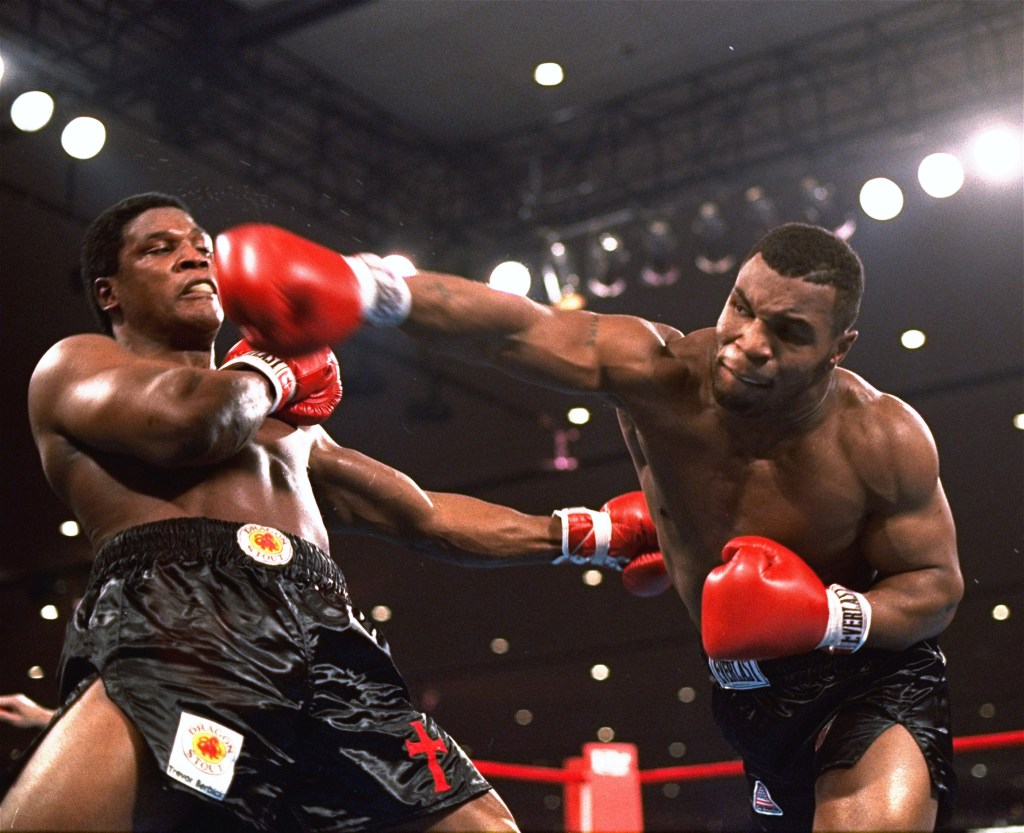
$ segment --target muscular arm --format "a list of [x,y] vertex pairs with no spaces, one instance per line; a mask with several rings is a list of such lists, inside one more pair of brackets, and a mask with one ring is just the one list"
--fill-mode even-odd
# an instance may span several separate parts
[[664,353],[667,341],[682,336],[678,331],[630,316],[600,315],[585,311],[565,311],[543,306],[526,298],[495,290],[477,282],[438,273],[419,273],[408,280],[414,303],[405,329],[410,335],[446,352],[468,360],[491,364],[519,376],[548,385],[575,390],[615,394],[648,377],[657,358]]
[[63,340],[45,354],[33,374],[28,395],[32,427],[44,453],[47,437],[56,434],[98,450],[133,457],[158,466],[173,467],[206,465],[226,459],[236,453],[260,427],[271,406],[269,385],[258,373],[217,371],[145,358],[127,351],[111,339],[96,335],[82,335]]
[[502,566],[514,564],[549,563],[561,552],[561,526],[556,518],[528,514],[463,495],[423,491],[409,476],[355,451],[338,446],[321,428],[315,428],[317,433],[310,459],[310,477],[317,491],[333,508],[345,526],[402,543],[444,560],[468,566]]
[[883,461],[884,472],[869,473],[869,486],[873,484],[876,504],[861,538],[861,549],[879,578],[866,595],[872,604],[873,618],[867,645],[898,650],[924,638],[936,636],[948,626],[963,594],[963,581],[959,566],[954,523],[939,477],[938,454],[928,428],[914,412],[893,397],[882,397],[880,422],[888,427],[886,437],[871,458]]

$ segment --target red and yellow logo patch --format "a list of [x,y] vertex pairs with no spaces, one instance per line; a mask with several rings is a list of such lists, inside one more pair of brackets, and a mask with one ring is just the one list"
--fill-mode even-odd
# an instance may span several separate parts
[[267,565],[276,566],[286,564],[291,560],[293,553],[291,543],[284,534],[273,528],[256,524],[247,524],[239,528],[237,535],[238,544],[242,551],[255,560]]

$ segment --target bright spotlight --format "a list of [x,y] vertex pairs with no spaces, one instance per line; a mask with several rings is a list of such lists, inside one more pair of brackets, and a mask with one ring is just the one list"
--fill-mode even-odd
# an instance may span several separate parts
[[534,73],[534,79],[537,84],[543,86],[556,86],[562,83],[564,79],[564,73],[562,68],[557,62],[545,62],[536,66]]
[[930,196],[937,198],[946,198],[958,192],[964,183],[964,171],[959,159],[949,153],[935,153],[926,157],[921,163],[918,170],[918,178],[923,190]]
[[497,265],[492,271],[487,284],[495,289],[522,296],[528,295],[531,284],[531,278],[529,270],[524,264],[514,261],[507,261]]
[[49,94],[43,91],[36,90],[23,93],[17,97],[11,105],[10,112],[12,121],[17,128],[25,132],[34,132],[39,130],[49,123],[54,111],[54,100]]
[[901,334],[901,343],[906,349],[913,350],[921,348],[927,341],[925,333],[917,329],[910,329]]
[[64,129],[61,139],[62,146],[69,155],[76,159],[85,160],[95,157],[102,150],[106,139],[106,131],[103,123],[94,118],[83,116],[71,120]]
[[867,215],[876,220],[885,221],[895,218],[901,212],[904,200],[902,192],[898,185],[893,181],[883,177],[878,177],[867,181],[862,187],[860,193],[860,203],[862,208]]
[[981,175],[987,179],[1001,182],[1010,181],[1020,176],[1022,165],[1022,152],[1020,135],[1005,127],[992,127],[978,134],[973,143],[973,157]]

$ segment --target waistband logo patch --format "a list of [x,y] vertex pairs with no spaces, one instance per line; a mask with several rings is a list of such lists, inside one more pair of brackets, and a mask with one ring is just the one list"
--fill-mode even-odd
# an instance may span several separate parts
[[753,808],[756,813],[764,815],[779,816],[783,816],[783,811],[775,802],[772,798],[767,788],[760,780],[756,780],[753,792]]
[[291,543],[284,534],[273,528],[256,524],[247,524],[239,528],[236,536],[239,547],[248,556],[261,563],[272,566],[278,566],[286,564],[291,560],[293,553]]
[[167,775],[193,789],[221,801],[227,793],[234,775],[234,766],[240,752],[244,738],[241,734],[216,722],[182,711],[166,771]]

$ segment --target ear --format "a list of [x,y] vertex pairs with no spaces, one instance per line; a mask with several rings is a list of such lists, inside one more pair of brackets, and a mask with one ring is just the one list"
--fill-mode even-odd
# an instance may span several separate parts
[[838,365],[845,357],[851,349],[859,334],[857,330],[847,330],[838,338],[834,352],[830,360],[830,364],[834,367]]
[[103,311],[108,312],[117,307],[119,303],[116,290],[110,277],[101,277],[94,279],[92,286],[93,295],[99,307]]

